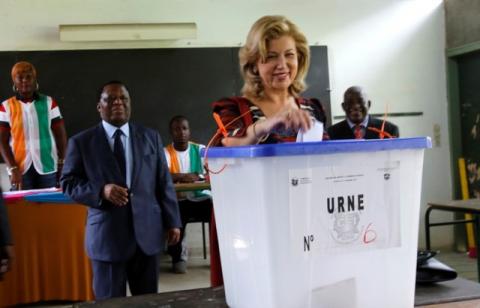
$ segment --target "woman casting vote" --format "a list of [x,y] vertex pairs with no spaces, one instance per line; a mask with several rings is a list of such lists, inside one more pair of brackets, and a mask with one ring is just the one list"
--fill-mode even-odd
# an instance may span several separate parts
[[[222,122],[226,124],[243,114],[244,115],[227,128],[230,136],[222,139],[221,144],[225,146],[235,146],[262,143],[275,143],[296,141],[298,132],[304,133],[316,126],[324,126],[326,118],[324,110],[318,99],[308,99],[300,96],[305,89],[305,84],[304,80],[308,70],[310,59],[309,48],[306,38],[296,25],[283,16],[264,16],[253,25],[248,35],[245,45],[240,49],[239,58],[241,73],[244,80],[243,96],[226,98],[213,103],[213,110],[220,115]],[[316,140],[327,137],[321,128]]]
[[[213,103],[213,111],[218,114],[225,125],[235,120],[231,125],[227,125],[228,137],[219,139],[217,144],[225,146],[236,146],[263,143],[295,142],[300,135],[310,132],[315,136],[310,136],[310,141],[328,139],[323,129],[326,118],[323,107],[317,99],[308,99],[299,96],[305,89],[304,79],[308,70],[310,57],[308,44],[306,39],[297,26],[283,16],[265,16],[256,21],[249,32],[245,45],[240,49],[239,58],[241,73],[244,80],[243,96],[226,98]],[[213,219],[211,226],[211,281],[213,287],[223,283],[219,258],[215,224]]]

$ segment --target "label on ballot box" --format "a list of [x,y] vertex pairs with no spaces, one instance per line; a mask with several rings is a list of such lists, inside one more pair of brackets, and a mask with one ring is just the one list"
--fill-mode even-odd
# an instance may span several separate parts
[[399,177],[398,172],[400,161],[377,162],[358,166],[349,166],[345,165],[303,169],[293,169],[289,171],[290,184],[289,195],[289,202],[291,221],[291,240],[299,243],[298,248],[304,251],[311,251],[320,254],[350,253],[354,251],[388,248],[400,246],[400,232],[398,186]]

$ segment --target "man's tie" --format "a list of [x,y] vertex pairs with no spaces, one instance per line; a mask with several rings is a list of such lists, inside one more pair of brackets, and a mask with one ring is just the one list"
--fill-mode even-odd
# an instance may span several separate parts
[[121,137],[123,133],[120,129],[117,129],[114,134],[114,147],[113,152],[119,166],[122,175],[124,180],[126,180],[126,162],[124,149]]
[[354,129],[354,133],[355,139],[362,139],[363,137],[362,130],[362,126],[360,125],[355,125]]

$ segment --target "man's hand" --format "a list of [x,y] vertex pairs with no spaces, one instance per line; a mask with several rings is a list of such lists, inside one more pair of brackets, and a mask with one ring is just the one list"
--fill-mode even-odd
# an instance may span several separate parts
[[124,187],[114,184],[106,184],[103,189],[102,194],[102,198],[110,202],[116,206],[124,206],[128,203],[129,199],[128,189]]
[[196,173],[173,173],[172,176],[174,183],[193,183],[201,180],[200,176]]
[[173,245],[179,242],[180,238],[180,229],[178,228],[172,228],[167,230],[167,241],[168,245]]
[[183,174],[183,181],[181,182],[188,183],[192,183],[200,180],[200,178],[198,174],[196,173],[187,173]]
[[3,275],[11,269],[11,265],[14,258],[14,251],[13,246],[9,245],[8,246],[0,247],[0,281],[3,277]]

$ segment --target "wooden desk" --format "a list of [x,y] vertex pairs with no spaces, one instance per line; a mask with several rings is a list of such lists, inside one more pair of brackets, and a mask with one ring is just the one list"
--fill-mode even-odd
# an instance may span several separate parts
[[[427,210],[425,214],[425,223],[426,245],[427,250],[431,250],[430,233],[430,227],[449,225],[472,223],[474,223],[476,247],[480,247],[480,223],[479,219],[480,209],[480,199],[469,199],[467,200],[454,200],[442,202],[429,202]],[[433,210],[446,211],[457,213],[474,214],[474,218],[469,220],[461,219],[443,222],[430,223],[430,215]],[[477,267],[479,282],[480,280],[480,256],[477,255]]]
[[[92,273],[90,263],[84,248],[84,238],[87,207],[73,203],[60,192],[49,192],[35,195],[35,200],[42,202],[27,201],[23,198],[12,198],[16,201],[6,202],[14,242],[16,257],[11,271],[5,275],[4,281],[0,282],[0,307],[43,301],[61,300],[70,301],[85,301],[94,299],[92,288]],[[178,191],[191,191],[209,189],[210,183],[192,183],[190,184],[176,184],[174,188]],[[202,227],[205,255],[205,232]]]
[[0,282],[0,307],[33,302],[55,300],[78,301],[92,300],[94,298],[91,286],[92,274],[89,261],[84,250],[84,231],[86,215],[86,207],[73,204],[55,204],[31,202],[23,200],[18,200],[13,202],[7,202],[7,208],[15,247],[16,257],[12,266],[12,270],[5,275],[4,281]]
[[191,191],[206,190],[210,190],[211,188],[210,183],[206,182],[200,182],[196,183],[178,183],[174,184],[175,188],[176,191],[179,192]]
[[[211,190],[210,182],[197,182],[195,183],[175,183],[174,186],[177,193],[181,193],[190,191],[194,191]],[[206,209],[202,210],[202,215],[193,219],[191,222],[202,222],[202,232],[203,254],[205,260],[207,256],[206,249],[205,222],[211,223],[211,215],[212,207],[210,202],[210,206]],[[182,210],[182,205],[180,202],[180,210]],[[204,217],[207,216],[208,218]]]

